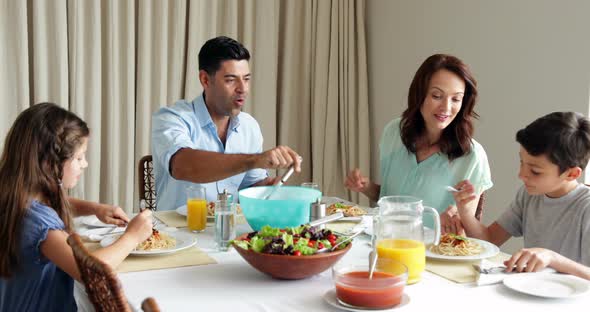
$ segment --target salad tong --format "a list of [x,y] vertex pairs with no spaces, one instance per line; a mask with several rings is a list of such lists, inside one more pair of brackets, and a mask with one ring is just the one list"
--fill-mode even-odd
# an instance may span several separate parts
[[[262,198],[262,199],[267,200],[286,182],[293,173],[294,171],[294,165],[291,165],[278,182],[271,190],[267,195]],[[299,157],[300,163],[302,160],[301,156]]]

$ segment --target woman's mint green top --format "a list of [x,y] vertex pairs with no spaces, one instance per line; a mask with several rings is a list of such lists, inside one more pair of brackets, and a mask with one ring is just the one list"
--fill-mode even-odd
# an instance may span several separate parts
[[[382,182],[380,192],[380,197],[392,195],[408,195],[422,199],[425,206],[433,207],[439,212],[446,210],[448,206],[455,204],[452,194],[444,188],[448,185],[452,186],[461,181],[467,179],[474,185],[478,194],[492,187],[491,174],[486,153],[481,145],[472,139],[472,150],[467,154],[450,162],[447,156],[442,153],[436,153],[419,163],[416,159],[416,154],[409,151],[402,142],[400,134],[400,117],[391,121],[385,128],[380,143],[380,169]],[[432,226],[431,217],[425,217],[425,225]]]

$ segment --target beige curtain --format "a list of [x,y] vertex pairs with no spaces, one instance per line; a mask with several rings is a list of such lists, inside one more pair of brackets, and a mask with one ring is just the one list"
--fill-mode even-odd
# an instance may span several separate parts
[[320,183],[323,192],[328,195],[349,197],[341,183],[347,171],[356,166],[369,173],[369,121],[363,0],[302,1],[234,0],[167,1],[73,0],[32,1],[0,0],[0,144],[17,114],[30,105],[45,101],[55,102],[79,114],[91,126],[91,139],[88,152],[89,167],[72,195],[119,205],[131,212],[137,201],[137,160],[150,152],[151,113],[181,98],[192,99],[201,92],[198,76],[197,54],[202,44],[211,37],[225,35],[236,38],[252,52],[253,87],[246,108],[262,125],[266,149],[280,144],[291,146],[304,156],[304,172],[290,183],[313,181]]

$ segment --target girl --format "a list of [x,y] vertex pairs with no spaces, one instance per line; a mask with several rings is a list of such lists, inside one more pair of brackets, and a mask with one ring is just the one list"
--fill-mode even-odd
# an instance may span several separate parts
[[410,86],[408,97],[408,105],[401,118],[394,119],[385,127],[380,144],[380,168],[382,180],[382,185],[374,183],[360,173],[359,168],[351,171],[345,181],[345,186],[351,190],[365,194],[370,200],[377,201],[381,196],[394,195],[409,195],[422,199],[426,206],[434,207],[440,212],[447,210],[441,217],[442,232],[458,232],[462,231],[458,217],[453,218],[457,213],[453,197],[445,188],[466,179],[473,181],[478,187],[477,191],[478,197],[471,203],[474,214],[481,193],[492,187],[491,175],[486,153],[481,145],[472,138],[473,132],[472,119],[478,117],[474,110],[477,97],[476,82],[468,66],[456,57],[437,53],[427,58],[417,71]]
[[[77,309],[73,294],[73,279],[80,280],[80,274],[71,249],[66,240],[72,229],[72,216],[95,214],[103,222],[121,225],[129,220],[121,208],[69,198],[65,193],[76,185],[83,170],[88,165],[85,156],[88,142],[89,130],[85,122],[74,114],[52,103],[42,103],[28,108],[19,115],[7,135],[0,163],[0,241],[0,311],[27,311],[41,309],[48,311],[73,311]],[[151,212],[146,210],[129,222],[126,232],[113,245],[96,251],[94,255],[113,267],[119,265],[137,244],[148,238],[152,231]]]

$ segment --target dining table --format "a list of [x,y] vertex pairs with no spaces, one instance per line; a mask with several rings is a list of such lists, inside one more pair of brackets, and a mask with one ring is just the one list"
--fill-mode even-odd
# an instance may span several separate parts
[[[215,244],[213,223],[209,223],[204,232],[192,234],[196,240],[196,247],[215,260],[210,264],[131,272],[118,273],[126,297],[131,306],[140,311],[141,302],[148,297],[154,297],[162,311],[237,311],[241,312],[256,311],[343,311],[347,309],[335,303],[334,293],[335,287],[330,269],[311,277],[298,280],[278,280],[258,271],[250,265],[232,248],[227,251],[218,251]],[[404,302],[399,306],[385,311],[561,311],[587,311],[590,307],[590,297],[588,293],[573,298],[553,299],[530,295],[515,291],[500,283],[478,287],[475,282],[457,283],[426,270],[422,274],[420,282],[404,287]],[[351,250],[339,261],[350,263],[368,263],[368,256],[371,251],[371,237],[364,234],[354,239]],[[80,311],[93,311],[88,301],[80,284],[76,284],[76,297]],[[236,226],[238,234],[252,231],[246,222]],[[188,232],[185,227],[177,230]]]

